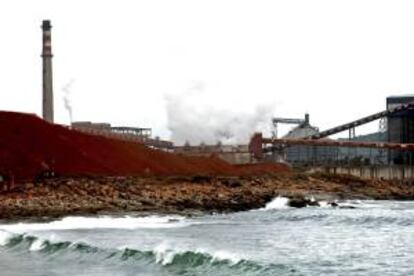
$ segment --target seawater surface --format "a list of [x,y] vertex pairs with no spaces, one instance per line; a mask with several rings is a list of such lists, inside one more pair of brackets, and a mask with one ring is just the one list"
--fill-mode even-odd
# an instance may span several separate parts
[[0,275],[212,275],[414,275],[414,202],[382,201],[350,201],[342,205],[355,206],[355,209],[343,209],[328,207],[315,207],[299,209],[287,208],[285,198],[277,198],[262,209],[237,213],[199,216],[191,218],[179,216],[156,216],[136,217],[132,216],[70,217],[43,223],[0,224]]

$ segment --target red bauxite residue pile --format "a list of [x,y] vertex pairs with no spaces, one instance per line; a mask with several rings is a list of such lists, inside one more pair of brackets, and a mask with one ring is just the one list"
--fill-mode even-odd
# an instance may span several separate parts
[[285,172],[289,170],[286,166],[278,164],[267,164],[243,166],[234,166],[218,158],[188,157],[151,149],[141,144],[85,134],[57,125],[53,125],[46,122],[34,115],[11,112],[0,112],[0,175],[13,175],[16,180],[31,179],[48,168],[55,171],[57,175],[65,176],[88,175],[186,175],[201,174],[224,175],[238,175],[271,172]]

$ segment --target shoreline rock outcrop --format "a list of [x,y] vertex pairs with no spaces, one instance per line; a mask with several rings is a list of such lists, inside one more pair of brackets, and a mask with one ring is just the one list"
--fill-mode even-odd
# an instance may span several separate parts
[[[222,176],[209,176],[145,177],[102,177],[50,178],[36,183],[30,182],[20,184],[14,190],[6,192],[0,192],[0,219],[56,217],[70,215],[84,215],[108,213],[138,212],[191,214],[201,212],[225,212],[242,211],[261,208],[278,195],[290,198],[289,206],[296,207],[317,206],[320,199],[327,199],[334,207],[335,199],[414,199],[414,186],[410,184],[377,180],[368,181],[346,176],[340,176],[334,177],[321,174],[301,175],[286,175],[240,176],[236,177]],[[359,185],[354,185],[356,180]]]

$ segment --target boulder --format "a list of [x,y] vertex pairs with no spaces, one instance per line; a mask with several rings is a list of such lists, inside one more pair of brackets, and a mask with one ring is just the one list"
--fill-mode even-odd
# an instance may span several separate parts
[[291,207],[299,208],[303,208],[309,206],[320,206],[318,202],[313,200],[308,199],[301,195],[295,195],[295,196],[289,199],[288,205]]

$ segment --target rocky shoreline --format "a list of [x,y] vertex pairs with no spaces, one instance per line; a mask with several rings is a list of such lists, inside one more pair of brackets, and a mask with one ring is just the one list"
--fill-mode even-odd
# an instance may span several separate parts
[[44,218],[59,217],[69,215],[87,215],[111,213],[127,213],[131,212],[148,213],[170,213],[191,215],[195,213],[214,212],[226,212],[241,211],[264,207],[267,203],[277,196],[284,196],[290,198],[291,206],[298,207],[315,204],[308,200],[311,196],[317,200],[326,200],[330,201],[346,199],[414,200],[414,187],[411,183],[393,182],[382,180],[364,180],[349,176],[336,176],[324,174],[312,174],[294,173],[261,176],[217,177],[207,176],[159,177],[94,177],[58,178],[44,179],[35,183],[29,182],[18,185],[14,190],[0,193],[0,219]]

